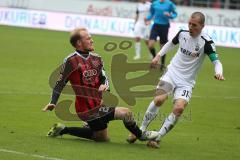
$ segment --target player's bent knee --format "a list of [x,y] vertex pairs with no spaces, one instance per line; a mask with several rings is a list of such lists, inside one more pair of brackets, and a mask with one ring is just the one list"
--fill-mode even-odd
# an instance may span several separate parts
[[167,98],[167,95],[158,95],[160,96],[156,96],[154,99],[154,102],[156,106],[160,106],[164,103]]
[[151,40],[149,40],[148,45],[149,48],[152,49],[154,45],[155,41]]
[[131,110],[128,108],[121,108],[120,113],[121,120],[122,120],[127,123],[128,122],[132,122],[133,118],[133,114]]
[[177,117],[181,116],[184,110],[184,106],[180,105],[176,105],[174,108],[173,112]]
[[129,108],[122,108],[119,110],[122,115],[126,116],[133,113],[131,111]]
[[117,107],[115,110],[115,118],[118,119],[124,120],[131,119],[133,113],[132,112],[129,108],[121,107]]
[[140,37],[136,37],[135,40],[136,42],[140,42],[141,38]]
[[124,119],[123,120],[127,122],[132,120],[133,115],[132,111],[128,108],[127,107],[124,113]]

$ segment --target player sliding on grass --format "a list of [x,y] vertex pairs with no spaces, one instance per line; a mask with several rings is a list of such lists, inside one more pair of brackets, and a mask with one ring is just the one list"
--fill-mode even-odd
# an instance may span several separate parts
[[56,104],[61,93],[68,81],[70,81],[72,87],[76,95],[75,108],[77,113],[79,117],[87,121],[89,127],[65,127],[62,123],[54,124],[50,131],[48,132],[48,136],[55,137],[60,135],[67,134],[97,141],[109,141],[107,125],[109,121],[114,120],[122,120],[126,128],[140,140],[150,140],[155,138],[158,136],[158,132],[150,131],[144,131],[140,130],[133,118],[132,112],[128,108],[120,107],[109,107],[105,106],[102,102],[102,92],[109,90],[109,83],[107,78],[103,69],[103,64],[102,60],[100,56],[94,53],[93,42],[91,36],[85,28],[79,28],[72,31],[70,41],[72,45],[76,51],[70,55],[65,59],[64,63],[60,72],[60,76],[53,90],[51,102],[43,108],[43,111],[53,110],[56,106]]
[[[150,123],[156,116],[158,112],[160,107],[167,99],[169,93],[173,93],[173,99],[174,101],[172,113],[166,118],[159,131],[159,136],[154,140],[148,142],[148,146],[155,148],[158,148],[160,139],[173,128],[179,118],[182,114],[190,99],[191,98],[192,90],[195,84],[195,79],[198,71],[206,55],[210,58],[215,67],[215,75],[214,77],[218,80],[224,80],[223,74],[223,70],[222,65],[217,56],[214,43],[210,37],[202,32],[202,30],[204,27],[205,20],[205,16],[200,12],[196,12],[191,15],[188,23],[189,31],[185,30],[179,31],[172,41],[168,42],[160,51],[156,57],[152,61],[152,66],[156,67],[161,57],[171,50],[174,49],[177,44],[179,44],[179,48],[177,52],[173,58],[168,66],[165,74],[161,78],[156,90],[156,94],[154,100],[150,104],[146,112],[140,129],[144,131]],[[128,142],[132,143],[136,140],[135,136],[131,135],[128,138]]]

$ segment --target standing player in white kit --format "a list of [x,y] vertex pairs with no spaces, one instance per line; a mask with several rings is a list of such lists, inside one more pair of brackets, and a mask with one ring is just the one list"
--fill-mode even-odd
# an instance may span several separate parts
[[[183,30],[179,31],[172,41],[170,41],[164,45],[164,46],[157,55],[152,61],[152,66],[156,66],[160,59],[160,57],[164,55],[171,50],[174,49],[177,44],[179,44],[179,48],[177,52],[169,64],[165,73],[161,78],[156,90],[156,94],[154,100],[150,104],[146,112],[140,129],[144,131],[150,123],[156,116],[158,112],[160,107],[167,99],[169,93],[173,93],[173,109],[169,116],[166,118],[159,131],[159,136],[154,140],[148,142],[148,146],[154,148],[158,148],[159,146],[160,139],[170,131],[175,125],[177,121],[182,114],[190,99],[191,98],[192,90],[195,84],[195,80],[197,73],[200,68],[205,57],[208,56],[214,65],[215,69],[215,73],[214,77],[218,80],[224,80],[222,64],[218,58],[215,47],[215,45],[211,38],[206,34],[201,31],[204,27],[205,20],[205,16],[200,12],[194,12],[191,16],[188,23],[189,30]],[[135,141],[135,137],[131,135],[128,139],[128,142],[132,143]]]
[[146,0],[139,0],[139,2],[137,6],[136,16],[135,21],[134,31],[135,41],[135,55],[134,59],[136,60],[141,58],[141,39],[144,39],[146,44],[148,45],[148,41],[150,33],[150,26],[149,24],[145,24],[145,22],[144,20],[148,13],[151,5],[151,3]]

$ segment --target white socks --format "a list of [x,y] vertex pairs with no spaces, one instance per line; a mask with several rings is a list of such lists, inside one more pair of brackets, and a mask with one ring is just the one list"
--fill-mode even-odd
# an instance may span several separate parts
[[154,101],[152,101],[149,106],[144,116],[143,121],[140,128],[142,131],[145,131],[148,126],[150,123],[157,115],[160,107],[156,106],[154,103]]
[[141,55],[141,42],[135,42],[135,54],[136,56],[134,57],[140,58],[141,57],[140,53]]
[[178,119],[178,117],[175,117],[177,116],[173,114],[175,113],[171,113],[165,120],[160,130],[159,131],[160,136],[158,136],[156,140],[159,141],[161,137],[162,137],[172,129],[176,123]]

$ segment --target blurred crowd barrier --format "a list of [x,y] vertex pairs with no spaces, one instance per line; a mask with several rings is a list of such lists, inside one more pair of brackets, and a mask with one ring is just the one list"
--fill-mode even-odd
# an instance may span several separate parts
[[[0,6],[19,8],[30,9],[42,10],[49,11],[66,12],[71,13],[77,13],[91,15],[95,15],[115,17],[128,18],[134,18],[136,11],[136,7],[137,3],[125,1],[114,1],[92,0],[0,0]],[[186,23],[188,19],[192,12],[197,11],[202,11],[206,16],[206,24],[209,25],[225,26],[232,27],[240,27],[240,10],[236,10],[209,8],[197,7],[177,6],[178,16],[175,22]],[[197,0],[200,1],[205,1],[203,0]],[[180,1],[176,0],[174,1]]]
[[[234,9],[240,9],[240,1],[238,0],[170,0],[173,1],[176,5],[185,6],[196,7],[200,7],[217,8]],[[110,1],[121,1],[136,2],[139,0],[107,0]],[[148,0],[151,1],[155,1],[153,0]]]
[[[88,28],[92,34],[96,34],[109,35],[114,36],[133,37],[134,18],[136,11],[136,3],[132,2],[118,2],[94,0],[27,0],[0,0],[0,24],[4,25],[8,25],[26,27],[48,29],[55,30],[68,31],[80,26]],[[171,26],[169,36],[170,40],[180,29],[187,29],[187,25],[188,19],[192,12],[201,11],[206,15],[206,25],[205,30],[213,39],[217,45],[231,47],[236,47],[240,48],[240,11],[236,10],[222,9],[215,9],[199,7],[195,7],[177,6],[178,18],[171,22]]]

